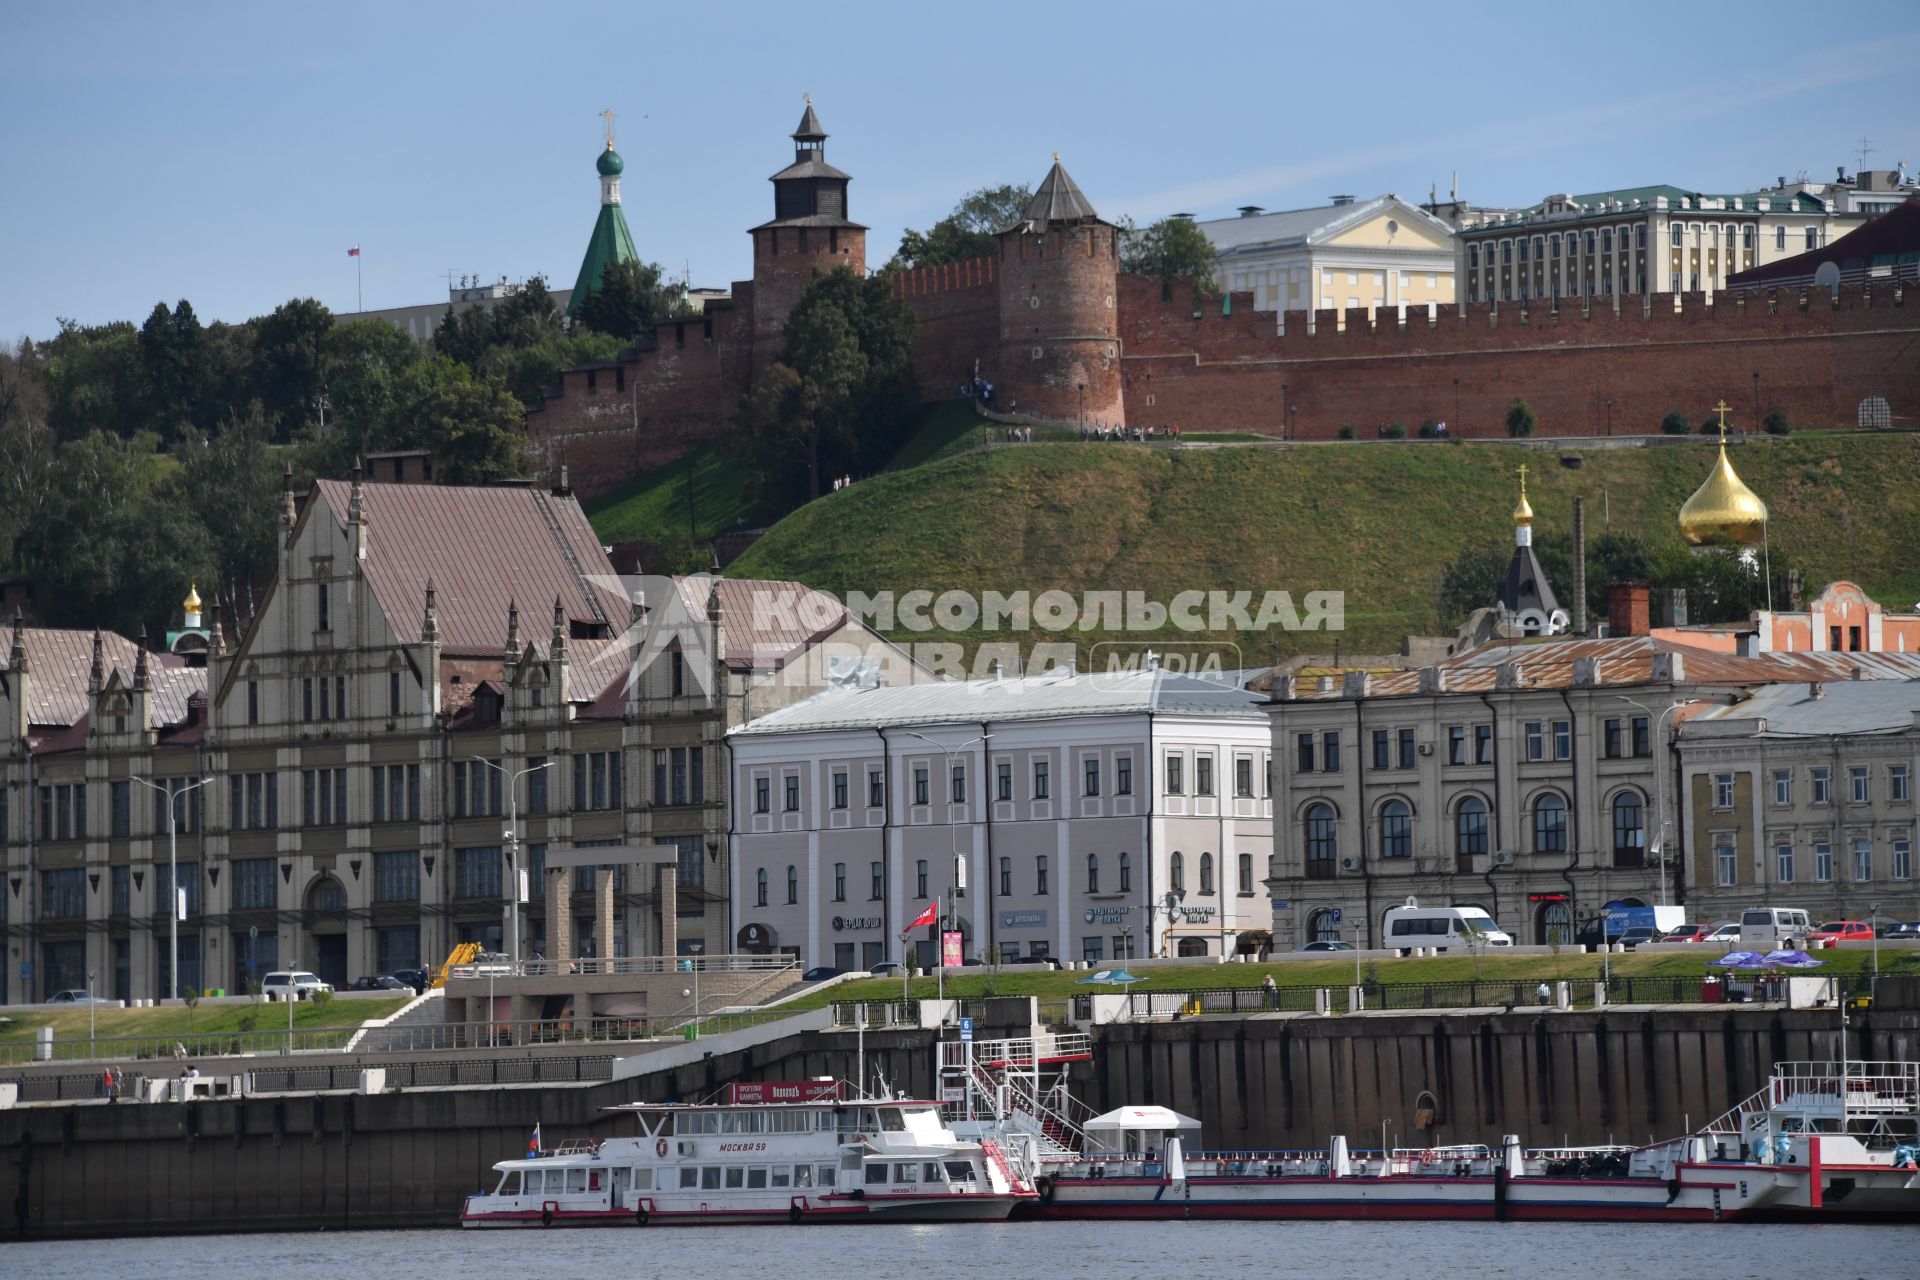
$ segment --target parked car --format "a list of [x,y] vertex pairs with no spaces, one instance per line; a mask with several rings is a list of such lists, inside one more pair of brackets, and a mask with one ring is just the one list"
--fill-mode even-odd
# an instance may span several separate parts
[[1707,941],[1712,928],[1710,925],[1695,923],[1680,926],[1668,932],[1660,941],[1667,943],[1699,943]]
[[1010,959],[1004,963],[1011,965],[1032,965],[1041,966],[1056,970],[1061,969],[1061,964],[1059,960],[1050,956],[1036,956],[1030,955]]
[[354,981],[349,990],[360,991],[403,990],[409,989],[409,984],[394,976],[380,976],[378,977],[363,977]]
[[96,997],[86,990],[65,990],[53,994],[47,1001],[51,1004],[105,1005],[114,1003],[103,998]]
[[1316,940],[1304,944],[1298,949],[1303,952],[1338,952],[1355,950],[1354,944],[1348,942],[1332,940]]
[[900,962],[890,961],[882,961],[872,966],[868,971],[871,976],[880,977],[900,977],[904,972],[904,967]]
[[308,971],[277,971],[268,974],[261,984],[262,995],[269,1001],[306,1000],[322,992],[332,995],[333,987]]
[[1614,939],[1627,950],[1634,950],[1640,945],[1659,941],[1659,935],[1651,926],[1635,926],[1625,930]]
[[1885,940],[1908,941],[1920,941],[1920,922],[1908,922],[1906,923],[1894,923],[1880,936]]
[[841,975],[843,971],[833,966],[818,966],[807,970],[802,974],[802,981],[809,982],[815,982],[827,980]]
[[1906,927],[1905,922],[1893,918],[1881,916],[1874,916],[1868,918],[1865,922],[1875,935],[1883,939],[1891,936],[1892,931]]
[[430,980],[430,975],[423,969],[400,969],[395,971],[392,976],[418,993],[424,993]]
[[1838,941],[1871,941],[1875,936],[1871,927],[1866,922],[1850,920],[1834,920],[1822,924],[1809,935],[1809,940],[1815,942]]
[[1737,921],[1719,921],[1709,927],[1709,931],[1703,941],[1712,944],[1734,944],[1740,942],[1741,926]]

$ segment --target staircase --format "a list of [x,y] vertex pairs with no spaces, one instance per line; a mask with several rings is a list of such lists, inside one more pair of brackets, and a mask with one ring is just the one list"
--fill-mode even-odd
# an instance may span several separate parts
[[415,1048],[416,1032],[421,1028],[441,1025],[444,1017],[444,1002],[442,989],[430,988],[393,1015],[379,1023],[364,1025],[347,1042],[344,1050],[359,1052],[382,1052],[403,1051]]

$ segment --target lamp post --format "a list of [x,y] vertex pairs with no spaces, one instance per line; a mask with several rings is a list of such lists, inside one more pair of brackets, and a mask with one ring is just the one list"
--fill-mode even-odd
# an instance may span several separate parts
[[1454,395],[1454,403],[1455,407],[1454,416],[1455,424],[1463,428],[1460,416],[1460,379],[1456,375],[1452,380]]
[[1879,975],[1878,949],[1879,933],[1878,919],[1880,912],[1880,904],[1876,902],[1870,904],[1868,925],[1872,932],[1872,971],[1877,995],[1877,979]]
[[[1163,910],[1167,913],[1168,921],[1166,930],[1162,937],[1162,952],[1163,958],[1170,956],[1172,949],[1172,931],[1174,918],[1185,895],[1184,889],[1170,889],[1165,894],[1161,904],[1149,904],[1149,928],[1151,932],[1151,918],[1153,913]],[[1149,937],[1149,951],[1151,951],[1151,937]]]
[[507,934],[509,962],[517,968],[519,961],[518,936],[518,910],[520,903],[518,857],[517,782],[523,776],[549,768],[554,762],[550,760],[515,771],[508,771],[503,765],[476,755],[473,760],[502,774],[507,780],[509,823],[505,831],[508,859],[507,873],[508,877],[503,908],[503,928]]
[[1611,419],[1614,399],[1610,396],[1605,399],[1606,417],[1606,435],[1611,438],[1612,432]]
[[1297,404],[1288,403],[1288,437],[1297,442],[1297,415],[1298,409]]
[[139,778],[129,779],[166,797],[167,823],[169,847],[169,887],[172,900],[168,905],[170,921],[170,975],[171,999],[179,999],[179,952],[178,925],[180,917],[180,888],[177,875],[177,824],[175,805],[180,797],[209,784],[213,779],[205,778],[184,786],[174,787]]
[[[94,986],[97,975],[95,971],[89,970],[87,974],[89,1005],[89,1035],[90,1047],[89,1056],[90,1060],[97,1058],[96,1027],[96,1008]],[[1876,972],[1877,970],[1877,943],[1876,945]]]
[[1085,384],[1082,382],[1077,384],[1079,400],[1078,419],[1083,428],[1086,424],[1084,405],[1084,400]]
[[[1671,824],[1667,816],[1665,779],[1668,763],[1663,757],[1657,764],[1655,779],[1655,793],[1660,835],[1655,846],[1659,861],[1660,905],[1667,906],[1666,837]],[[1663,725],[1667,718],[1686,704],[1682,702],[1675,702],[1656,715],[1654,709],[1632,698],[1622,696],[1622,700],[1655,717],[1652,732],[1654,738],[1659,739]]]
[[[958,845],[957,805],[966,802],[956,799],[953,760],[973,746],[985,743],[993,735],[985,732],[954,747],[948,747],[928,736],[908,730],[907,736],[913,737],[944,753],[947,763],[948,812],[950,835],[950,850],[953,858],[952,879],[955,901],[965,893],[964,863]],[[936,913],[936,998],[944,1000],[944,909]],[[936,903],[943,901],[940,895],[936,895]]]
[[1752,430],[1759,430],[1761,423],[1760,402],[1760,373],[1755,369],[1752,373],[1753,397],[1753,421]]
[[1290,392],[1288,383],[1283,382],[1282,389],[1282,439],[1286,440],[1288,433],[1288,418],[1287,409],[1290,404]]

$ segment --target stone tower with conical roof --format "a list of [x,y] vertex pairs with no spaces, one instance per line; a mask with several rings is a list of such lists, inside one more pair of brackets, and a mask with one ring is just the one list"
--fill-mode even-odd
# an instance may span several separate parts
[[813,276],[845,265],[860,277],[866,275],[865,227],[848,219],[849,175],[826,163],[824,145],[827,136],[808,96],[802,119],[792,136],[795,147],[794,162],[771,177],[775,196],[774,218],[751,229],[754,262],[752,300],[755,373],[778,356],[786,320]]
[[614,148],[611,110],[605,114],[607,122],[604,149],[596,163],[601,185],[601,207],[568,306],[568,318],[577,318],[592,292],[598,288],[606,268],[610,263],[637,261],[638,255],[621,205],[620,182],[625,163]]
[[1057,157],[1019,221],[999,234],[999,389],[996,406],[1015,414],[1097,427],[1117,427],[1125,424],[1120,357],[1121,346],[1116,295],[1119,269],[1117,228],[1101,218]]

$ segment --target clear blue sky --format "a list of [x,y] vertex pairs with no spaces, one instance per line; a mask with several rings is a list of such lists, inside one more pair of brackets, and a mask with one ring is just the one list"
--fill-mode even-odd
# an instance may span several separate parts
[[1421,197],[1457,169],[1464,196],[1481,203],[1528,203],[1549,192],[1666,182],[1713,191],[1748,188],[1802,170],[1828,178],[1870,138],[1869,167],[1920,166],[1920,5],[1908,0],[1843,3],[1354,5],[1159,3],[763,4],[27,4],[0,8],[0,341],[52,333],[58,317],[143,320],[156,301],[190,298],[202,319],[240,320],[302,294],[351,311],[356,280],[346,248],[361,244],[369,308],[442,300],[449,270],[571,284],[596,213],[600,109],[616,110],[627,216],[642,254],[707,286],[750,273],[748,227],[771,215],[769,175],[785,163],[807,90],[829,130],[828,157],[853,175],[851,215],[871,226],[870,262],[885,261],[904,226],[928,226],[970,188],[1006,181],[1038,182],[1054,149],[1103,213],[1146,220],[1178,209],[1219,216],[1242,204],[1299,208],[1338,192]]

